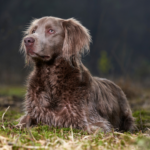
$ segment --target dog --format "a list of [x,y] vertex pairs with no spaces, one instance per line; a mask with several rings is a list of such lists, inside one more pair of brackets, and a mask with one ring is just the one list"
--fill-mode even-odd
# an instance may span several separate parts
[[34,126],[40,123],[55,127],[68,127],[72,126],[74,128],[84,130],[91,133],[98,129],[104,132],[110,132],[113,128],[117,131],[132,131],[134,127],[134,121],[130,107],[125,95],[121,89],[115,84],[109,80],[96,77],[93,77],[85,66],[81,63],[81,56],[89,50],[91,39],[90,33],[80,22],[73,18],[67,20],[54,17],[45,17],[33,20],[28,28],[25,32],[25,35],[22,41],[21,49],[25,54],[27,62],[32,62],[34,67],[32,72],[29,76],[27,83],[27,91],[25,99],[25,115],[21,117],[19,124],[20,124],[24,127]]

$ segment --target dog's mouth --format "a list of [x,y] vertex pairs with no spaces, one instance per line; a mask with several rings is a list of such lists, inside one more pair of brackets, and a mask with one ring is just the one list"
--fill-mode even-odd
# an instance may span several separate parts
[[35,57],[37,57],[45,60],[49,60],[50,58],[50,56],[44,55],[40,55],[34,52],[30,53],[28,53],[28,55],[34,58]]
[[40,54],[35,53],[37,56],[43,59],[49,59],[50,57],[51,56],[42,55],[38,55]]

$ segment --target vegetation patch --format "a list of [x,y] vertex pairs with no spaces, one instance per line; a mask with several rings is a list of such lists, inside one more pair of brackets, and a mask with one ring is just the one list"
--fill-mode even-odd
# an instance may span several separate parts
[[136,122],[138,129],[135,133],[121,133],[112,131],[111,133],[103,133],[97,130],[96,132],[92,134],[87,134],[89,133],[83,131],[70,128],[58,128],[50,127],[46,125],[39,125],[32,128],[27,128],[21,129],[15,125],[19,122],[15,121],[23,114],[17,112],[13,110],[6,110],[8,111],[4,110],[0,111],[0,119],[1,117],[0,126],[0,148],[5,149],[53,149],[68,150],[72,149],[74,150],[79,149],[83,150],[92,149],[96,150],[99,149],[112,149],[110,150],[122,149],[126,150],[133,149],[150,149],[150,130],[146,125],[149,119],[149,123],[150,121],[150,112],[142,111],[138,112],[138,111],[134,112],[133,114],[136,120]]
[[4,86],[0,87],[0,95],[3,96],[16,96],[23,97],[24,96],[26,91],[25,87],[19,86]]

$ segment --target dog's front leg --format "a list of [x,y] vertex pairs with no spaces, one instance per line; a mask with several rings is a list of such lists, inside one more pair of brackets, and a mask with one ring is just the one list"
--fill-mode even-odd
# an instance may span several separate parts
[[29,127],[37,124],[36,120],[29,115],[24,115],[26,116],[21,117],[20,121],[18,125],[19,126],[21,126],[21,128],[24,127]]

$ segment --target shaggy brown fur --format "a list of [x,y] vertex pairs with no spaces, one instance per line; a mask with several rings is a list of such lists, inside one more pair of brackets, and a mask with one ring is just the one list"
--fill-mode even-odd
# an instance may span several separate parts
[[89,45],[91,40],[88,30],[84,27],[75,19],[70,19],[66,20],[52,17],[46,17],[34,20],[25,33],[27,35],[23,38],[22,49],[25,49],[26,58],[34,63],[34,69],[28,79],[27,92],[25,102],[26,114],[21,119],[20,124],[27,126],[31,126],[40,123],[50,125],[48,126],[68,127],[72,126],[74,128],[87,130],[90,133],[98,128],[103,130],[105,132],[110,132],[112,127],[120,131],[128,131],[133,129],[133,119],[131,110],[125,95],[121,89],[111,81],[97,77],[93,77],[81,61],[81,55],[84,51],[89,49]]

